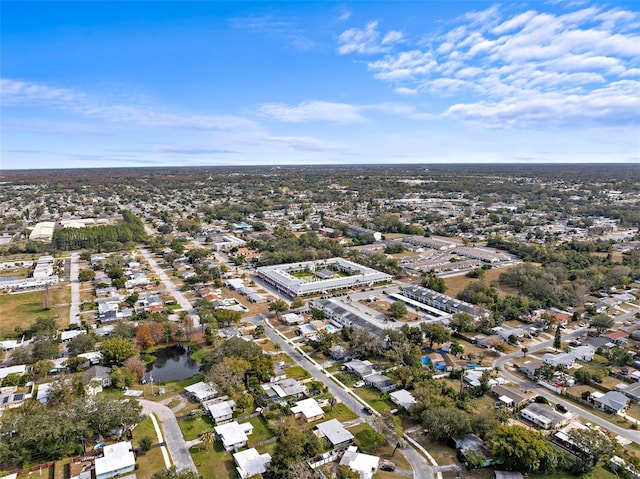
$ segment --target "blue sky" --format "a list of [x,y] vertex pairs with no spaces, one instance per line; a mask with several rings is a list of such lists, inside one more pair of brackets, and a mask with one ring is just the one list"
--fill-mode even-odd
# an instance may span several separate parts
[[42,2],[0,1],[1,169],[189,165],[507,162],[640,162],[640,4],[636,2],[513,1],[327,2],[220,2],[122,1]]

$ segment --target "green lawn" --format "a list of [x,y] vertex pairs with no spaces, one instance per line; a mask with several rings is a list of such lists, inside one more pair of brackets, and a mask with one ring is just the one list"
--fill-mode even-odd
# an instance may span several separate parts
[[196,445],[189,450],[199,473],[203,479],[216,479],[227,478],[234,479],[238,477],[237,473],[231,452],[225,451],[220,441],[216,441],[211,449],[206,450],[202,449],[200,445]]
[[325,408],[325,420],[336,419],[341,422],[352,420],[357,418],[358,416],[352,411],[343,403],[337,403],[331,408]]
[[459,464],[460,463],[457,458],[455,449],[435,441],[432,441],[423,436],[416,441],[420,444],[429,452],[439,465]]
[[269,429],[265,420],[261,417],[255,417],[248,420],[253,426],[253,430],[252,434],[248,436],[248,447],[252,447],[256,444],[262,441],[269,439],[274,436],[273,432]]
[[391,400],[387,399],[383,399],[381,393],[376,389],[372,387],[362,387],[353,390],[370,405],[375,409],[380,412],[389,410],[397,407]]
[[[137,455],[136,461],[137,467],[136,472],[136,476],[141,479],[150,479],[153,473],[165,469],[164,459],[160,448],[154,448],[146,453]],[[157,435],[150,417],[147,417],[133,429],[133,446],[138,448],[140,439],[145,436],[150,436],[153,440],[153,444],[157,444]]]
[[39,317],[52,317],[57,319],[59,328],[67,327],[69,323],[69,306],[53,306],[59,304],[68,303],[70,294],[68,285],[60,285],[49,290],[49,301],[50,309],[43,309],[43,291],[37,291],[15,294],[4,294],[0,295],[0,335],[4,338],[17,338],[16,327],[26,329]]
[[178,422],[186,441],[198,439],[203,432],[214,428],[214,424],[212,420],[209,416],[204,415],[200,418],[193,417],[189,417],[179,420]]
[[394,446],[386,442],[383,446],[376,449],[373,449],[370,444],[363,440],[363,432],[368,429],[371,430],[371,426],[367,424],[360,424],[348,430],[355,436],[355,443],[363,453],[378,455],[382,459],[391,461],[395,464],[397,469],[408,470],[408,471],[412,470],[410,464],[402,453],[400,449],[396,450],[394,455]]
[[620,478],[602,465],[598,465],[589,473],[579,476],[574,476],[565,472],[558,472],[551,474],[546,474],[540,473],[530,474],[528,478],[535,479],[574,479],[578,477],[581,479],[616,479]]
[[301,380],[310,378],[311,376],[305,369],[300,366],[293,366],[286,369],[286,377]]

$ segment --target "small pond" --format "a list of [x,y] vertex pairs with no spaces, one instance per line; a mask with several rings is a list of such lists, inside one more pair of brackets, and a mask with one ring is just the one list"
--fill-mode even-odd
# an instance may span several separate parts
[[157,358],[153,363],[147,364],[147,373],[144,378],[148,382],[152,376],[155,385],[159,382],[181,380],[192,376],[199,373],[200,363],[191,359],[192,348],[177,345],[155,350],[152,354]]

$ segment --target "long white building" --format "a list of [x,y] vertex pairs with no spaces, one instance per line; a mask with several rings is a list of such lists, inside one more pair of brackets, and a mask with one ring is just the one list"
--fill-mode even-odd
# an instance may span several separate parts
[[[291,297],[326,293],[331,291],[356,287],[368,287],[375,284],[387,282],[393,279],[391,275],[369,268],[345,259],[337,257],[325,260],[304,262],[261,267],[257,271],[259,277],[285,294]],[[307,271],[310,274],[299,277],[293,274]]]

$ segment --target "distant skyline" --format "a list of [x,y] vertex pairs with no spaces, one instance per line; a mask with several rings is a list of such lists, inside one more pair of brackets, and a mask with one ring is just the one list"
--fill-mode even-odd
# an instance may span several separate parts
[[154,166],[421,163],[640,163],[640,2],[631,1],[599,2],[565,1],[502,2],[468,1],[371,2],[248,2],[6,1],[0,2],[0,169]]

